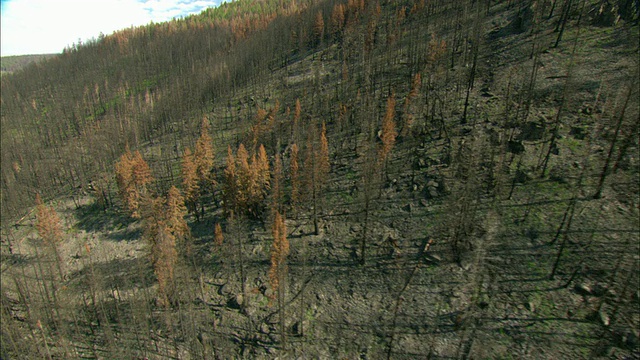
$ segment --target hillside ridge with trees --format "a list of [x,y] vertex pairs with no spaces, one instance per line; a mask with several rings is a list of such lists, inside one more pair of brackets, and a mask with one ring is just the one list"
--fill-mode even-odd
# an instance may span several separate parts
[[146,358],[161,359],[296,358],[401,359],[549,358],[620,359],[640,357],[640,182],[638,78],[639,7],[637,1],[573,0],[515,1],[240,0],[169,22],[129,28],[64,49],[63,53],[2,76],[1,235],[1,358]]

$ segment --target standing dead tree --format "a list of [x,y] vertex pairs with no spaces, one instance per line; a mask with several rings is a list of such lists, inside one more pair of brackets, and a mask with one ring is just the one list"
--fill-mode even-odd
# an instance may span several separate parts
[[132,218],[140,218],[139,210],[141,201],[147,194],[147,185],[154,181],[152,176],[150,167],[144,159],[139,151],[132,154],[127,146],[126,151],[115,165],[116,179],[119,192],[125,208],[130,214]]
[[287,271],[286,259],[289,253],[289,243],[287,239],[286,228],[284,219],[280,213],[276,210],[272,230],[273,238],[274,238],[271,249],[271,266],[269,272],[269,281],[277,300],[279,316],[279,327],[282,346],[286,349],[286,345],[287,341],[285,323],[286,319],[285,308],[286,277]]
[[62,223],[58,215],[53,207],[44,204],[39,194],[36,194],[36,227],[38,234],[42,239],[46,249],[54,256],[57,267],[60,282],[64,280],[62,265],[63,262],[61,256],[59,248],[62,242],[64,233],[62,227]]

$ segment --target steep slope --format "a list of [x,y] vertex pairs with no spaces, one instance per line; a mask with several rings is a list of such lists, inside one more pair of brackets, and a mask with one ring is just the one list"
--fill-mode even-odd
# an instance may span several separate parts
[[[265,28],[223,48],[229,54],[200,64],[177,58],[184,81],[152,71],[139,79],[157,79],[134,92],[141,99],[109,118],[119,105],[87,119],[101,125],[86,139],[86,163],[101,159],[110,206],[102,212],[99,195],[60,198],[58,208],[69,230],[61,251],[65,275],[57,279],[54,259],[43,252],[29,215],[15,228],[3,227],[3,241],[11,243],[12,253],[3,252],[3,351],[11,357],[51,354],[61,357],[190,358],[626,358],[638,353],[638,191],[637,16],[604,26],[598,3],[424,2],[349,2],[308,4],[304,10],[274,17]],[[149,192],[162,197],[172,185],[181,185],[180,158],[186,147],[194,149],[202,117],[209,122],[216,154],[213,189],[203,197],[205,212],[200,222],[190,215],[193,250],[177,264],[175,300],[170,308],[157,304],[158,287],[149,245],[142,239],[146,222],[128,218],[116,193],[111,162],[120,156],[127,140],[144,154],[157,180]],[[263,143],[274,167],[276,154],[284,160],[283,199],[290,249],[283,307],[278,307],[269,275],[271,232],[270,196],[243,216],[230,216],[227,148],[236,149],[242,142],[252,154]],[[325,187],[313,185],[316,153],[320,153],[323,122],[327,130],[330,170]],[[301,202],[294,197],[293,143],[299,148]],[[385,122],[391,118],[399,135],[391,148]],[[222,224],[224,240],[216,245],[214,224]],[[137,105],[139,125],[126,124]],[[110,120],[115,129],[101,133]],[[284,314],[284,335],[278,318]]]

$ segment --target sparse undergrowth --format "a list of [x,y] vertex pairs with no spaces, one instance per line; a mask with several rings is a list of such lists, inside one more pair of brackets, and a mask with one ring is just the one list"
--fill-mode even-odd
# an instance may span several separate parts
[[[310,52],[304,52],[203,111],[211,121],[217,188],[202,199],[188,219],[193,238],[191,254],[180,257],[173,269],[176,287],[170,306],[157,304],[158,286],[150,256],[151,246],[142,239],[144,222],[123,216],[124,205],[117,202],[105,211],[86,195],[58,201],[56,208],[67,231],[59,256],[63,259],[63,280],[51,275],[56,263],[43,252],[30,215],[3,231],[2,276],[2,357],[87,358],[357,358],[382,359],[448,358],[547,359],[572,358],[632,358],[639,355],[639,167],[637,127],[637,82],[630,76],[637,63],[637,24],[623,22],[613,27],[596,27],[587,23],[587,10],[575,5],[549,19],[532,6],[512,6],[500,1],[486,9],[471,4],[414,11],[396,4],[383,4],[381,15],[367,4],[368,19],[378,21],[378,31],[367,41],[367,23],[355,25],[337,42],[323,37]],[[272,289],[269,276],[273,218],[264,204],[273,200],[260,185],[260,202],[239,217],[239,194],[230,203],[224,172],[228,146],[264,143],[273,169],[275,154],[282,155],[284,168],[290,169],[292,143],[300,144],[302,165],[316,163],[324,120],[331,168],[324,186],[301,183],[309,192],[303,202],[291,197],[292,173],[285,173],[281,198],[289,248],[285,276],[278,272],[280,289]],[[194,131],[177,140],[169,133],[140,150],[155,172],[166,174],[155,185],[159,194],[180,179],[180,157],[165,159],[174,144],[193,144],[198,134]],[[396,98],[395,119],[400,136],[391,148],[382,126],[391,98]],[[560,46],[553,47],[565,11],[571,17]],[[418,95],[409,97],[417,71],[422,73]],[[214,239],[215,224],[222,224],[223,240]],[[300,99],[303,116],[295,120],[296,99]],[[402,131],[409,115],[414,118],[411,130]],[[267,129],[269,108],[275,116],[272,126]],[[465,15],[457,21],[446,20],[453,14]],[[635,94],[625,106],[625,93]],[[116,198],[114,185],[105,190]],[[594,198],[602,182],[601,197]]]

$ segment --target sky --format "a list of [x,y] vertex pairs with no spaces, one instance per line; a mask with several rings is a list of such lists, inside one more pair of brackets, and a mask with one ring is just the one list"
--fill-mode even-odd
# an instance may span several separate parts
[[150,22],[161,22],[200,12],[208,7],[216,6],[222,0],[0,0],[0,43],[2,56],[36,54],[61,53],[64,48],[78,42],[78,39],[85,40],[99,37],[100,33],[108,35],[119,29],[148,24]]

